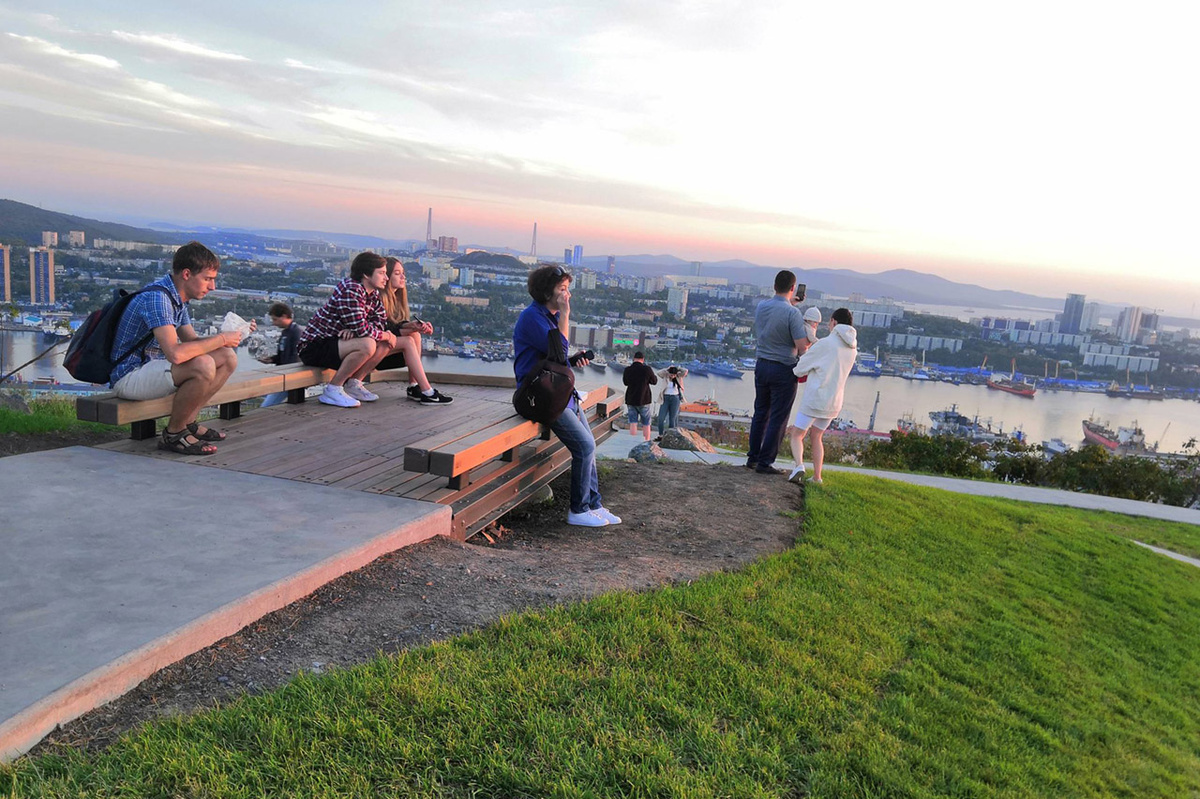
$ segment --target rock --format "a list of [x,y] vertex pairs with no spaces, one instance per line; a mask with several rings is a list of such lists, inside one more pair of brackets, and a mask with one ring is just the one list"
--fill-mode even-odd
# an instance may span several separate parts
[[20,413],[29,414],[30,410],[24,397],[20,394],[16,392],[0,391],[0,408],[14,411]]
[[709,442],[701,436],[691,431],[680,428],[671,428],[662,436],[661,445],[663,449],[694,451],[709,453],[715,453],[715,450]]
[[644,442],[637,445],[630,450],[628,457],[639,463],[659,463],[668,461],[669,459],[658,445],[653,442]]

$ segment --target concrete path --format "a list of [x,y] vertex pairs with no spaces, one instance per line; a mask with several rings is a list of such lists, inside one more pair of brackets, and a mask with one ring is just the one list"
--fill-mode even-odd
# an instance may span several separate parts
[[[851,472],[978,496],[999,497],[1029,502],[1115,512],[1127,515],[1140,516],[1196,525],[1200,525],[1200,510],[1177,507],[1048,488],[935,476],[872,470],[827,464],[825,472]],[[725,453],[709,454],[670,450],[663,450],[671,459],[684,462],[745,464],[745,456]],[[622,431],[616,434],[597,449],[601,458],[625,459],[630,451],[641,439],[635,439]],[[777,466],[790,470],[792,463],[780,461]]]
[[0,761],[25,751],[55,727],[129,690],[153,672],[224,637],[390,551],[451,530],[451,509],[435,504],[190,465],[183,459],[170,462],[82,447],[0,458],[0,713]]

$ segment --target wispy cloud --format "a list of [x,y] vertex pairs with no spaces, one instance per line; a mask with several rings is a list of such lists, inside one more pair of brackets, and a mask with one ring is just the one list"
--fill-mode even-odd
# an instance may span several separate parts
[[178,54],[222,61],[251,61],[248,57],[238,54],[216,50],[190,42],[171,34],[157,34],[135,33],[113,30],[112,35],[115,39],[128,43],[156,49],[171,51]]
[[108,69],[119,69],[121,65],[117,60],[96,54],[75,52],[48,41],[40,38],[12,33],[7,33],[8,36],[23,42],[43,54],[55,57],[59,57],[80,64]]

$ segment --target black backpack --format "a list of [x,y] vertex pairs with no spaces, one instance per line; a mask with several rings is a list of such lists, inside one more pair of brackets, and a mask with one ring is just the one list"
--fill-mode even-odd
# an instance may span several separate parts
[[132,298],[146,291],[161,291],[167,294],[176,310],[180,307],[165,286],[151,285],[134,292],[115,290],[113,300],[90,314],[71,337],[64,359],[64,365],[70,375],[76,379],[88,383],[105,384],[109,382],[113,369],[126,358],[145,347],[153,337],[152,331],[118,357],[113,357],[112,348],[121,317]]
[[558,418],[567,407],[574,392],[575,377],[563,350],[561,334],[557,327],[548,330],[547,355],[524,378],[514,394],[512,402],[516,412],[524,418],[547,425]]

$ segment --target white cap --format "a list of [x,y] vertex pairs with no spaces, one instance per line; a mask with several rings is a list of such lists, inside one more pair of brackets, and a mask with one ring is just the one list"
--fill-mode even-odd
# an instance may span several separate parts
[[804,313],[804,321],[820,323],[822,321],[822,317],[821,313],[817,307],[814,306],[807,309]]

